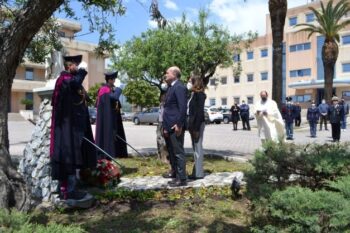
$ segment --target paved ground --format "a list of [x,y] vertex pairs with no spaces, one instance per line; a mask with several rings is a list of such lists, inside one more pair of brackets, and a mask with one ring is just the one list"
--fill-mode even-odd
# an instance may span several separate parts
[[[242,131],[244,130],[232,131],[232,124],[212,124],[206,126],[204,136],[204,146],[206,154],[215,154],[232,158],[245,160],[250,158],[254,151],[259,148],[261,144],[257,134],[257,130],[254,126],[251,131]],[[141,152],[147,154],[156,152],[156,125],[135,125],[131,122],[124,122],[127,140],[134,147]],[[17,157],[21,156],[26,143],[30,140],[31,134],[34,128],[32,124],[26,121],[13,121],[9,120],[10,154]],[[302,125],[302,127],[295,130],[295,143],[301,144],[312,143],[327,143],[331,141],[331,131],[325,131],[317,132],[318,136],[317,138],[313,138],[309,137],[309,127],[306,125]],[[185,147],[187,152],[191,154],[191,143],[189,134],[186,132],[185,139]],[[342,132],[341,141],[350,141],[350,130]],[[129,147],[129,153],[134,153]],[[242,128],[240,124],[238,128]]]

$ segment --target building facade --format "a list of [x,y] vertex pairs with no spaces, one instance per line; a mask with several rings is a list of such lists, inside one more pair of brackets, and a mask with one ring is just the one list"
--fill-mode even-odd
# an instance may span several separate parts
[[[317,9],[320,7],[320,2],[316,1],[296,8],[288,9],[284,30],[283,59],[283,74],[281,78],[283,79],[283,102],[286,96],[291,96],[295,102],[299,102],[303,108],[307,108],[310,104],[311,100],[315,100],[318,104],[324,98],[324,74],[321,53],[324,40],[322,36],[315,34],[308,38],[307,32],[297,32],[301,29],[294,26],[300,23],[316,23],[314,14],[307,8],[311,6]],[[236,59],[240,59],[242,67],[241,75],[238,77],[233,77],[233,68],[218,68],[213,78],[208,85],[206,105],[225,106],[230,106],[236,102],[240,103],[244,100],[249,104],[253,104],[260,99],[259,95],[260,91],[265,90],[270,94],[272,90],[272,34],[269,14],[266,17],[266,35],[259,37],[252,44],[249,49],[242,52]],[[344,97],[345,100],[350,101],[350,26],[342,31],[339,46],[339,56],[336,65],[334,83],[334,93],[339,97]],[[346,18],[350,18],[350,11]],[[219,81],[215,83],[215,79]]]
[[[13,112],[17,113],[23,110],[33,110],[34,114],[38,113],[40,103],[40,99],[37,93],[32,91],[35,89],[39,89],[45,87],[49,79],[56,78],[63,69],[62,55],[76,55],[80,54],[83,55],[83,59],[88,65],[88,74],[83,83],[84,87],[88,89],[97,83],[104,82],[105,62],[105,58],[97,57],[94,51],[97,46],[98,45],[76,40],[73,38],[77,32],[81,31],[81,27],[80,23],[73,21],[61,19],[57,19],[60,25],[59,35],[63,45],[63,49],[58,53],[58,60],[56,63],[52,63],[50,59],[46,64],[37,64],[26,61],[19,66],[16,71],[16,75],[13,82],[9,106],[9,112]],[[55,70],[57,71],[53,73],[49,71]]]

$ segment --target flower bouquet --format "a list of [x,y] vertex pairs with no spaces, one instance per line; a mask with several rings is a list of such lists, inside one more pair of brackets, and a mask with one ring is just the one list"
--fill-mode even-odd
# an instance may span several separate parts
[[101,187],[110,187],[115,185],[120,182],[121,171],[117,164],[112,161],[105,159],[101,159],[97,161],[97,165],[95,170],[89,171],[85,171],[83,175],[82,176],[83,180],[92,185],[98,186]]

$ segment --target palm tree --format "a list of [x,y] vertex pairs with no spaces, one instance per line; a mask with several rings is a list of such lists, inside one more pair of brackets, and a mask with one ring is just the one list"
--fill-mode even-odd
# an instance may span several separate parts
[[282,99],[282,81],[283,83],[282,74],[283,48],[283,44],[284,30],[285,20],[287,12],[287,0],[269,0],[269,8],[271,24],[273,43],[273,60],[272,65],[273,63],[272,93],[272,99],[275,100],[279,107],[281,107]]
[[[282,81],[283,83],[282,74],[283,48],[284,27],[287,11],[287,0],[269,0],[268,5],[269,3],[269,9],[271,24],[273,44],[273,60],[272,65],[273,63],[272,93],[272,99],[274,99],[279,106],[281,106],[282,100]],[[244,0],[245,3],[248,0]]]
[[333,89],[333,84],[334,72],[335,64],[337,60],[339,52],[338,44],[340,40],[339,32],[343,29],[348,25],[350,25],[350,20],[342,20],[345,15],[350,11],[350,5],[348,0],[341,0],[333,7],[333,0],[330,0],[325,8],[323,2],[321,2],[321,10],[319,11],[312,7],[308,7],[314,14],[316,18],[317,25],[305,23],[303,24],[299,24],[296,26],[304,26],[304,28],[298,31],[304,31],[309,33],[308,38],[315,33],[325,36],[325,40],[322,49],[322,59],[324,68],[324,72],[325,82],[324,81],[325,98],[328,102],[331,100]]

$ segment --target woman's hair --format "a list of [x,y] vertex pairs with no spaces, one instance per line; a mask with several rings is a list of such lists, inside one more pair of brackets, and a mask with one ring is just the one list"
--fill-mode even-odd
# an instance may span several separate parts
[[195,92],[204,92],[204,88],[205,89],[203,81],[201,77],[200,76],[193,73],[191,73],[191,75],[189,79],[191,81],[192,85],[192,90]]

